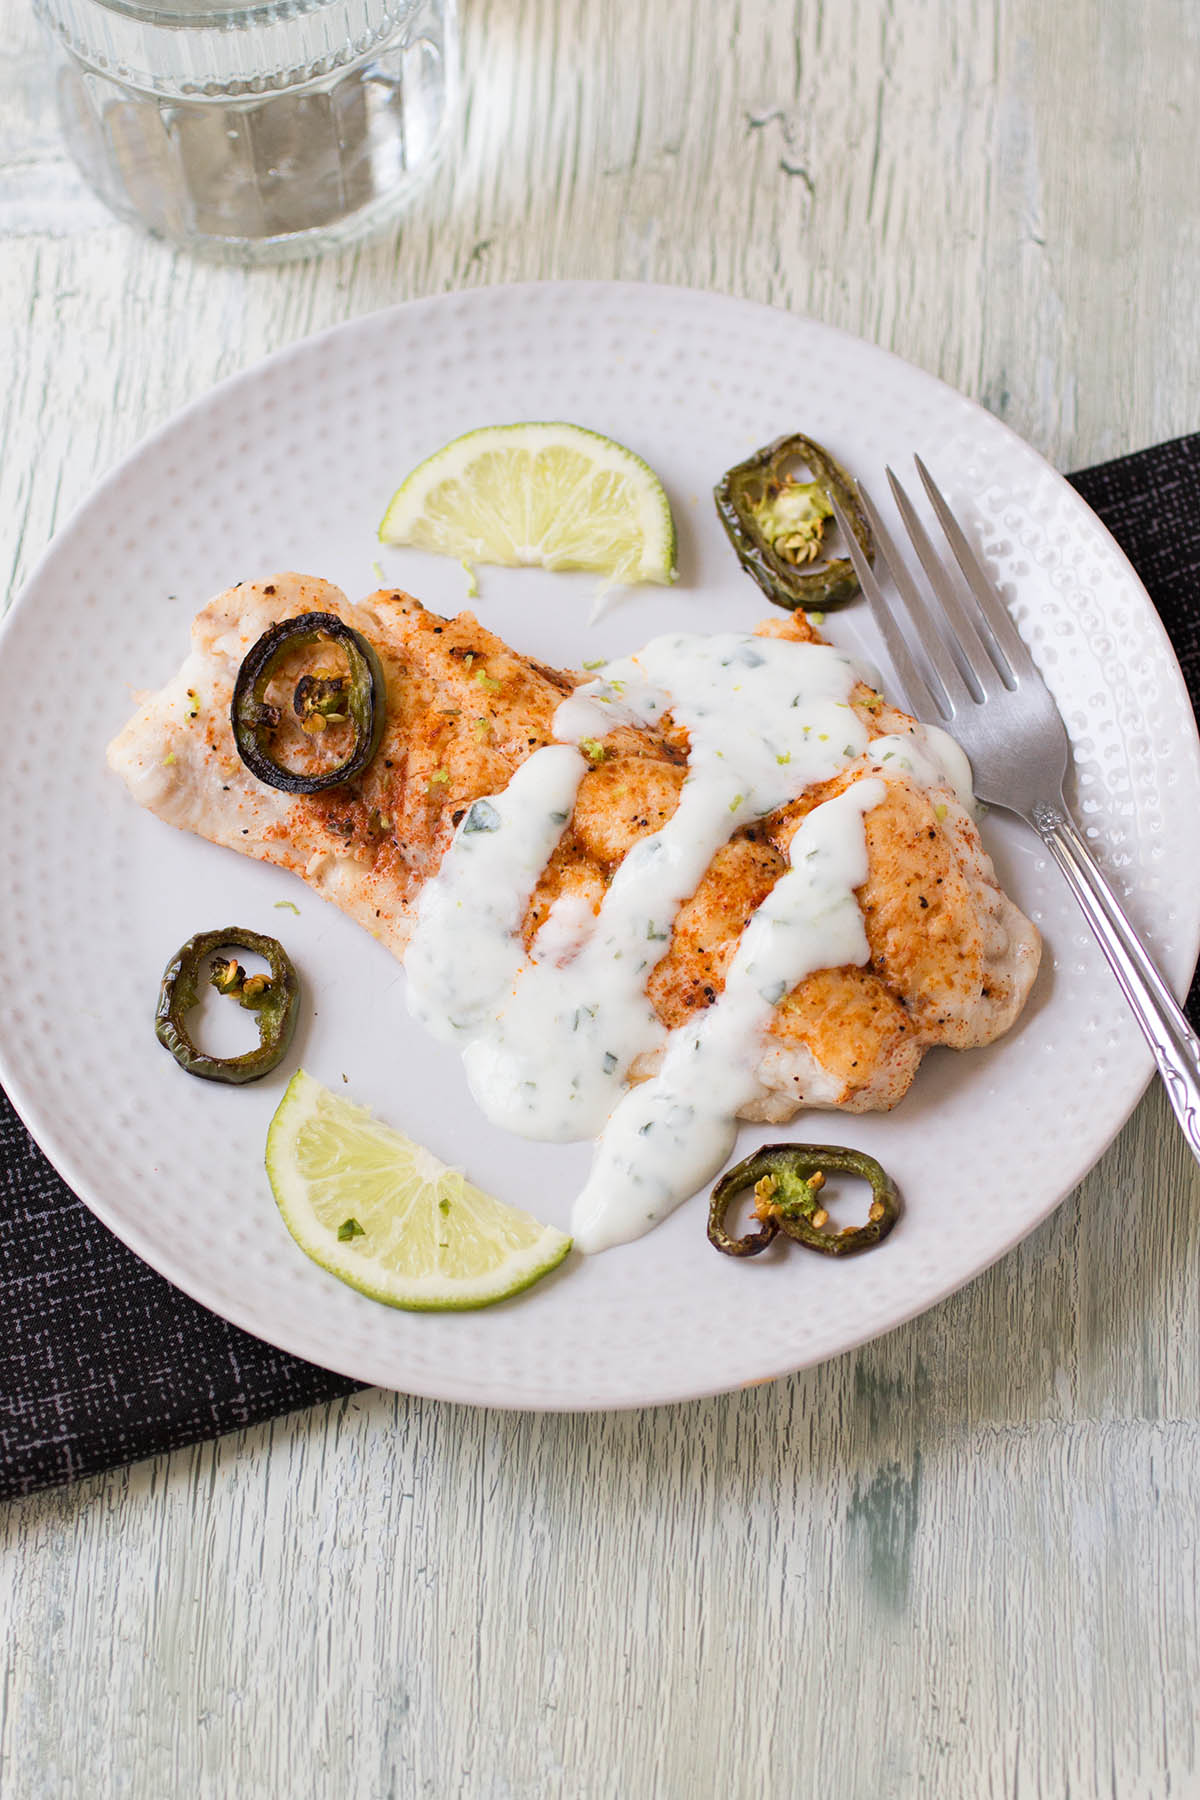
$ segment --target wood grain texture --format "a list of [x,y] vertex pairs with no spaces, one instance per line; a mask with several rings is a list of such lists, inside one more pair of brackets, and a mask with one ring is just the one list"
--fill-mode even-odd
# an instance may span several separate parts
[[[1015,1253],[944,1305],[872,1346],[790,1380],[709,1403],[613,1417],[512,1417],[374,1393],[11,1507],[0,1522],[0,1793],[24,1800],[121,1796],[823,1796],[1162,1796],[1197,1792],[1200,1182],[1160,1094],[1153,1091],[1079,1193]],[[464,0],[465,91],[458,154],[404,225],[382,241],[315,263],[254,272],[202,265],[110,221],[64,161],[53,127],[40,48],[21,0],[0,0],[0,581],[19,584],[63,517],[133,441],[211,383],[302,334],[400,298],[490,281],[559,276],[644,278],[716,288],[805,311],[888,346],[982,400],[1061,466],[1076,466],[1197,426],[1193,310],[1200,269],[1193,163],[1200,20],[1188,0],[1096,9],[1080,0],[841,0]],[[1020,1165],[988,1173],[1001,1206]]]

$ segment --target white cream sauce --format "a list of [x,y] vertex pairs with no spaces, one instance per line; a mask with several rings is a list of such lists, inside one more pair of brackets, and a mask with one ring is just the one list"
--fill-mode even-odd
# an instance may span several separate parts
[[[648,975],[668,949],[674,917],[728,837],[864,756],[869,732],[848,703],[858,672],[836,648],[738,634],[662,636],[576,691],[556,712],[555,734],[563,742],[534,752],[500,795],[476,802],[462,822],[436,878],[425,884],[406,961],[411,1011],[441,1037],[460,1046],[471,1091],[490,1120],[525,1136],[558,1141],[601,1136],[593,1172],[576,1207],[575,1235],[582,1249],[599,1249],[641,1234],[714,1173],[729,1152],[737,1110],[760,1091],[755,1072],[773,1005],[812,970],[867,960],[866,940],[853,890],[867,877],[863,814],[884,796],[884,782],[867,778],[807,815],[792,845],[792,865],[746,928],[719,1000],[701,1018],[667,1035],[646,994]],[[566,825],[587,763],[573,744],[603,736],[620,722],[653,725],[668,711],[689,736],[689,763],[677,810],[659,831],[638,841],[616,869],[597,916],[579,896],[560,896],[527,955],[519,933],[534,888]],[[936,747],[907,736],[872,742],[904,760],[917,780],[943,781]],[[636,1058],[666,1046],[662,1068],[653,1080],[626,1092]]]
[[870,742],[870,755],[873,762],[886,767],[894,762],[896,770],[911,777],[920,786],[930,788],[944,784],[949,786],[968,815],[973,817],[975,810],[972,773],[967,755],[941,727],[917,723],[910,733],[881,735]]
[[462,1045],[487,1026],[513,986],[524,959],[519,933],[531,894],[570,817],[587,762],[575,748],[557,744],[536,752],[518,768],[504,792],[475,802],[464,817],[437,877],[425,884],[420,896],[417,925],[405,956],[409,1012],[441,1039]]
[[886,785],[880,778],[865,778],[808,814],[790,843],[790,867],[752,917],[741,938],[718,1001],[698,1018],[671,1033],[659,1074],[626,1092],[606,1125],[587,1184],[575,1203],[571,1227],[579,1249],[596,1252],[641,1235],[705,1182],[726,1160],[735,1142],[737,1111],[761,1092],[755,1069],[775,1005],[804,977],[824,967],[865,964],[870,953],[855,891],[868,877],[863,815],[885,797]]

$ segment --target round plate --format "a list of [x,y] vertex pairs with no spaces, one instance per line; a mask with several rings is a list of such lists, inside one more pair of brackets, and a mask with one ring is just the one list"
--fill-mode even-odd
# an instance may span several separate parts
[[[1077,1184],[1128,1114],[1150,1075],[1150,1059],[1088,932],[1033,835],[993,813],[984,831],[1006,889],[1043,930],[1048,954],[1017,1028],[988,1051],[931,1053],[903,1105],[888,1117],[801,1116],[791,1128],[744,1129],[738,1156],[771,1135],[847,1140],[875,1154],[899,1181],[908,1210],[885,1248],[844,1265],[798,1252],[733,1263],[708,1247],[699,1195],[642,1241],[564,1267],[525,1296],[473,1315],[410,1315],[371,1303],[309,1263],[285,1232],[262,1168],[267,1123],[296,1064],[358,1099],[498,1194],[566,1227],[590,1148],[526,1143],[492,1129],[473,1108],[456,1058],[408,1021],[401,970],[380,946],[294,879],[175,831],[138,809],[104,764],[104,746],[130,713],[137,689],[159,685],[184,657],[192,614],[218,589],[289,568],[329,577],[358,599],[387,579],[445,612],[467,605],[463,570],[448,560],[378,547],[374,528],[402,475],[451,437],[485,423],[563,417],[626,442],[661,473],[679,524],[681,583],[672,591],[632,590],[589,625],[594,581],[538,571],[480,570],[479,616],[517,649],[565,666],[626,651],[666,628],[749,628],[768,608],[726,544],[709,495],[722,471],[777,434],[803,429],[879,492],[885,462],[904,471],[919,450],[964,515],[1061,705],[1075,746],[1076,809],[1169,977],[1183,986],[1200,938],[1200,759],[1191,709],[1163,629],[1127,561],[1070,486],[996,420],[924,373],[823,325],[729,298],[641,285],[551,284],[481,290],[406,304],[305,341],[218,388],[169,423],[111,474],[55,541],[5,624],[0,657],[0,710],[9,727],[0,826],[9,875],[0,924],[0,1076],[47,1155],[100,1218],[141,1256],[205,1305],[282,1348],[365,1381],[435,1397],[513,1407],[567,1409],[667,1402],[764,1380],[838,1353],[930,1306],[1020,1240]],[[167,956],[196,930],[234,922],[281,936],[300,969],[307,998],[295,1050],[275,1076],[242,1091],[187,1079],[156,1043],[151,1019]],[[874,661],[871,624],[861,606],[830,616],[829,635]]]

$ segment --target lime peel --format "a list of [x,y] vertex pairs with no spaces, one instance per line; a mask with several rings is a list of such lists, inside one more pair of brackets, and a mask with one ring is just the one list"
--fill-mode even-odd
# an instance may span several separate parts
[[677,578],[675,529],[668,499],[654,470],[633,451],[600,434],[565,422],[525,422],[480,428],[453,440],[416,467],[395,492],[378,531],[382,542],[431,550],[465,562],[594,571],[622,584],[673,582]]
[[474,1310],[519,1293],[563,1262],[573,1242],[566,1234],[483,1192],[429,1151],[299,1070],[290,1082],[270,1125],[266,1150],[267,1173],[284,1223],[304,1252],[329,1273],[373,1299],[408,1311]]

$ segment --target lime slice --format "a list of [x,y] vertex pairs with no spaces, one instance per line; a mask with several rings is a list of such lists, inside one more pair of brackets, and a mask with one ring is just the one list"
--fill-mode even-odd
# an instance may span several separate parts
[[485,1194],[419,1144],[374,1119],[368,1110],[339,1097],[301,1070],[292,1078],[272,1121],[267,1138],[266,1167],[283,1220],[302,1249],[324,1269],[375,1300],[410,1310],[460,1310],[482,1307],[520,1292],[561,1263],[572,1246],[570,1237]]
[[419,465],[395,492],[378,532],[383,542],[433,550],[464,561],[596,571],[622,583],[675,581],[676,536],[669,503],[657,475],[638,455],[604,436],[569,423],[525,423],[482,428],[457,438]]

